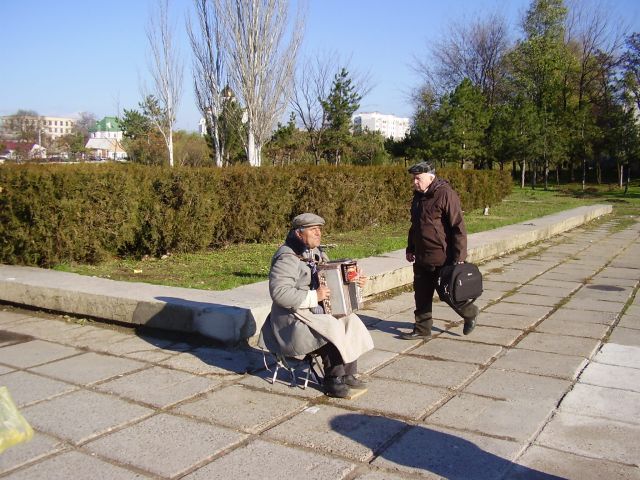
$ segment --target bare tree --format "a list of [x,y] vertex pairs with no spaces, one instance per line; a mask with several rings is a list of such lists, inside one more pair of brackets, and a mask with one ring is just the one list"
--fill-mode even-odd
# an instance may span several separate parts
[[176,115],[182,93],[183,65],[179,59],[179,55],[174,45],[173,30],[168,21],[168,0],[157,0],[157,11],[150,16],[147,33],[151,54],[149,69],[154,83],[154,93],[150,95],[147,91],[143,93],[145,108],[155,126],[161,134],[167,147],[169,159],[169,164],[172,168],[174,164],[173,139],[173,129],[176,119]]
[[335,75],[343,68],[349,71],[355,89],[362,99],[369,93],[372,87],[369,72],[363,73],[355,71],[349,66],[351,60],[341,61],[337,52],[329,52],[308,57],[302,64],[295,77],[291,106],[303,127],[307,131],[309,143],[316,165],[320,163],[322,155],[322,145],[328,125],[327,113],[321,103],[326,100],[330,92]]
[[261,165],[261,148],[268,140],[277,121],[283,113],[290,95],[297,53],[301,43],[304,24],[304,16],[299,8],[295,26],[288,25],[288,0],[216,0],[223,24],[223,42],[229,58],[228,62],[230,85],[244,109],[244,116],[246,120],[246,141],[245,148],[249,162],[253,166]]
[[452,90],[461,83],[464,78],[469,78],[473,85],[479,87],[487,99],[489,106],[495,104],[499,86],[506,72],[504,59],[509,47],[508,29],[507,24],[503,16],[493,13],[482,19],[475,20],[467,25],[456,23],[451,24],[445,39],[435,43],[430,49],[430,58],[426,60],[416,59],[416,69],[418,73],[424,76],[426,82],[439,96]]
[[193,0],[198,22],[197,32],[188,20],[187,27],[193,54],[193,66],[194,88],[197,105],[199,110],[205,119],[207,131],[213,142],[216,166],[222,166],[226,148],[226,140],[221,122],[225,98],[224,94],[225,90],[225,59],[222,36],[219,7],[220,2],[212,0]]

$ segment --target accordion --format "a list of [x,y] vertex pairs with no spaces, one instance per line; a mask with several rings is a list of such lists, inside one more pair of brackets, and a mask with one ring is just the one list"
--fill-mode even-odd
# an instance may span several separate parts
[[361,289],[357,283],[358,275],[357,262],[354,260],[337,260],[319,264],[317,265],[320,284],[325,285],[331,290],[331,298],[321,302],[325,312],[339,318],[345,316],[362,307],[362,300]]

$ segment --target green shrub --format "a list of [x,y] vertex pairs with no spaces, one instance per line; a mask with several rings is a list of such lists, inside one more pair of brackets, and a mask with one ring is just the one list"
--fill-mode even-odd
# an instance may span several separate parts
[[[159,255],[168,252],[191,252],[232,243],[272,241],[282,239],[293,216],[305,211],[313,211],[326,218],[328,231],[347,231],[375,224],[387,224],[407,217],[411,194],[411,178],[402,167],[315,166],[261,167],[236,166],[224,169],[208,168],[167,168],[127,164],[81,165],[3,165],[0,169],[0,263],[48,266],[67,261],[94,263],[110,255],[128,256]],[[495,204],[511,192],[510,172],[441,169],[438,174],[447,179],[459,193],[464,209],[469,210]]]

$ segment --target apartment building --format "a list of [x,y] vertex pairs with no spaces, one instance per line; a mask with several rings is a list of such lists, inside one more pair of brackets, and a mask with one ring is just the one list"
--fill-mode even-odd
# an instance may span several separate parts
[[73,132],[75,126],[75,122],[74,118],[64,117],[23,115],[9,115],[0,118],[0,134],[5,138],[16,138],[20,136],[20,132],[31,131],[38,140],[38,143],[42,143],[41,141],[44,136],[52,140]]
[[391,138],[395,140],[401,140],[409,133],[410,125],[410,119],[406,117],[399,117],[394,115],[375,112],[362,112],[354,115],[352,119],[354,129],[367,130],[373,132],[378,131],[386,138]]

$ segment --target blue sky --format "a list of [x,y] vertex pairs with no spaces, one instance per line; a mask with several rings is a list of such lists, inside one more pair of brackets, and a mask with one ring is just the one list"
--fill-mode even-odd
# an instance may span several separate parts
[[[0,115],[12,114],[19,109],[31,109],[42,115],[70,116],[82,111],[92,112],[99,118],[136,107],[141,97],[140,86],[148,77],[145,28],[154,0],[0,0],[0,17],[2,21],[2,47],[3,71],[0,75]],[[377,111],[410,117],[412,110],[407,93],[420,82],[411,66],[415,57],[424,57],[429,44],[443,37],[452,21],[464,23],[490,12],[500,12],[508,19],[514,39],[519,35],[518,22],[530,4],[529,0],[309,0],[303,55],[319,52],[335,52],[343,59],[350,59],[351,68],[370,74],[372,90],[362,101],[360,111]],[[194,104],[190,75],[190,53],[184,26],[185,13],[191,8],[192,0],[171,0],[171,9],[185,65],[184,91],[176,127],[195,131],[200,116]],[[640,31],[640,1],[618,0],[605,3],[614,18],[626,23],[631,31]]]

